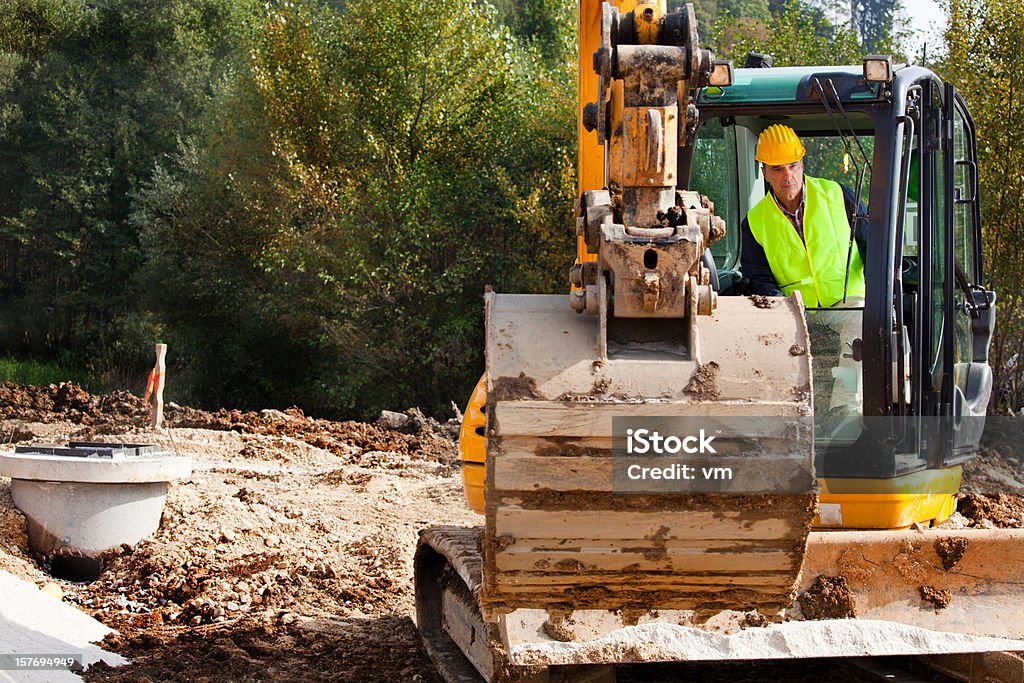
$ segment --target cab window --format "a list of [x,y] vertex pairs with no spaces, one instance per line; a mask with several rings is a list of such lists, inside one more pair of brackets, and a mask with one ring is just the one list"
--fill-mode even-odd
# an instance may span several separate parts
[[737,266],[739,246],[739,201],[736,135],[735,126],[723,126],[719,119],[708,119],[701,128],[694,146],[690,188],[709,197],[714,204],[716,214],[724,219],[728,227],[725,237],[712,244],[711,250],[719,269],[731,269]]

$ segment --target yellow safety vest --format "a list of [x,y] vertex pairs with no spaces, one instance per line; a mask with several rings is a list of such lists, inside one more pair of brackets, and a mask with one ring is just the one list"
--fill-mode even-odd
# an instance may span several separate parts
[[[774,277],[786,296],[799,289],[806,307],[831,307],[843,299],[847,255],[850,247],[850,226],[846,211],[842,187],[833,181],[805,176],[805,211],[803,219],[804,242],[772,196],[767,194],[748,214],[748,221],[752,235],[763,247]],[[847,296],[865,297],[864,269],[859,251],[855,244],[851,254]]]

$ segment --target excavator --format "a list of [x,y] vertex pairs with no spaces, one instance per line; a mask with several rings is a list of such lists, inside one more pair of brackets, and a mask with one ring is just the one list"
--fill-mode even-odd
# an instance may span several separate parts
[[[855,66],[775,68],[765,55],[750,54],[741,69],[701,48],[692,4],[669,13],[663,0],[580,1],[579,12],[579,197],[576,203],[578,247],[569,296],[485,293],[486,369],[468,404],[459,440],[467,503],[485,519],[478,527],[432,527],[422,531],[414,562],[418,629],[438,672],[448,681],[614,680],[616,665],[658,662],[961,654],[977,674],[983,654],[1024,652],[1024,604],[1017,599],[1024,576],[1024,537],[1019,530],[948,528],[966,462],[978,448],[993,381],[987,355],[995,318],[995,293],[983,285],[975,129],[958,91],[930,70],[874,54]],[[861,249],[866,281],[864,296],[830,308],[808,307],[798,291],[784,298],[750,295],[740,265],[739,222],[767,190],[753,151],[761,130],[779,122],[793,128],[807,147],[807,174],[841,181],[856,195],[851,223],[865,225],[863,245],[851,236],[846,257]],[[1024,660],[1005,653],[1004,669],[1024,672]]]

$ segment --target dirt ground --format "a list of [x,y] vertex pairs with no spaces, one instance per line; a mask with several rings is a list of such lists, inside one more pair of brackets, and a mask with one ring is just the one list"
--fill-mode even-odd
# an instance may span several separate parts
[[[84,676],[91,681],[221,681],[225,680],[438,681],[420,643],[413,621],[412,558],[419,528],[435,523],[475,524],[480,520],[463,503],[455,440],[457,425],[441,425],[411,410],[403,432],[355,422],[332,422],[307,418],[299,410],[209,413],[170,406],[166,412],[169,428],[157,433],[149,429],[146,405],[128,393],[94,397],[70,385],[40,388],[0,384],[0,437],[7,444],[92,439],[154,444],[194,458],[193,477],[171,485],[159,533],[130,551],[110,555],[100,579],[85,585],[58,580],[66,599],[120,632],[105,645],[132,658],[132,665],[115,669],[93,668]],[[0,478],[0,567],[37,584],[53,580],[29,553],[23,518],[13,507],[7,479]]]
[[[442,425],[411,409],[390,428],[379,425],[311,419],[298,410],[212,413],[170,405],[166,411],[168,429],[150,430],[147,410],[141,399],[125,392],[93,397],[74,385],[30,387],[0,383],[0,437],[6,446],[87,439],[156,444],[194,459],[194,475],[171,486],[159,532],[135,548],[109,554],[100,578],[88,584],[58,580],[66,599],[120,632],[104,645],[131,658],[132,664],[119,668],[93,667],[84,675],[88,681],[434,681],[438,679],[421,646],[413,620],[412,559],[419,529],[431,524],[479,524],[483,519],[469,511],[463,500],[456,445],[457,421]],[[957,523],[966,526],[1024,526],[1024,499],[1003,478],[1024,479],[1024,468],[1013,451],[1014,437],[998,434],[987,442],[980,458],[966,468],[965,491]],[[54,580],[28,549],[24,519],[12,504],[8,480],[0,477],[0,568],[40,585]],[[698,667],[695,679],[708,679]]]

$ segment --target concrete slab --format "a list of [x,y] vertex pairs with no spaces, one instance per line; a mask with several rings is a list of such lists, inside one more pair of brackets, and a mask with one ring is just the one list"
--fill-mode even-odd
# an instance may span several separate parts
[[[112,666],[119,666],[127,663],[126,659],[117,654],[108,652],[93,644],[114,631],[75,607],[39,590],[33,585],[22,580],[7,572],[0,570],[0,640],[0,655],[31,655],[39,657],[53,657],[61,655],[75,655],[85,667],[103,661]],[[72,683],[83,679],[68,670],[11,668],[11,662],[3,662],[0,672],[0,683]]]

